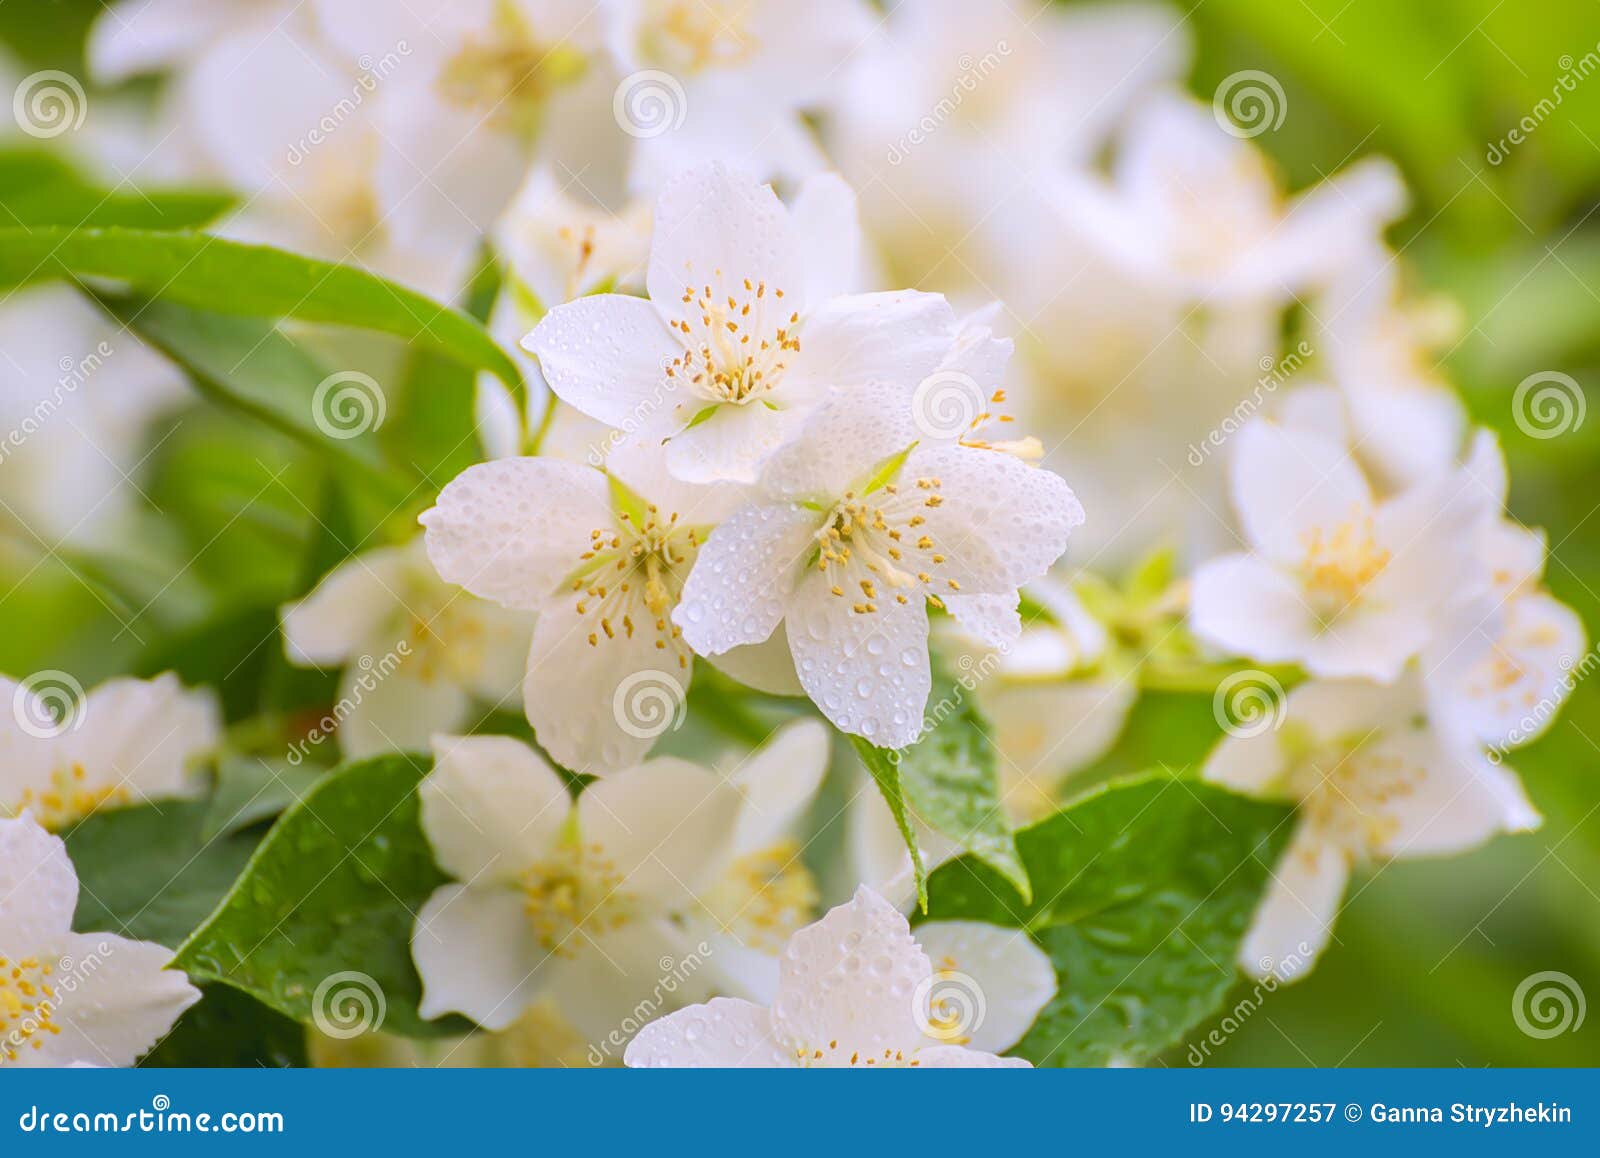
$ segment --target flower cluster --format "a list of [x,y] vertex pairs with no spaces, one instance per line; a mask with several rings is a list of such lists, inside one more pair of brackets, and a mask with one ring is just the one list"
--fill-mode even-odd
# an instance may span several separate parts
[[[229,353],[224,302],[188,346],[155,321],[103,335],[102,316],[67,288],[24,289],[0,304],[0,425],[0,529],[16,522],[46,547],[130,550],[139,444],[182,398],[178,372],[296,445],[254,500],[312,461],[330,502],[265,508],[267,535],[298,518],[290,567],[258,559],[172,616],[189,654],[143,653],[123,671],[184,673],[108,679],[73,704],[44,703],[28,680],[0,685],[0,1057],[5,1063],[132,1064],[200,997],[160,945],[70,932],[78,879],[59,834],[120,811],[211,804],[197,830],[271,852],[263,821],[321,817],[310,795],[388,757],[417,774],[342,853],[403,906],[411,1022],[471,1021],[444,1059],[387,1042],[384,1060],[583,1059],[642,1066],[1013,1067],[1049,1057],[1030,1028],[1073,1004],[1078,958],[1045,935],[1059,916],[1021,886],[1081,850],[1039,844],[1151,688],[1221,704],[1189,787],[1292,804],[1293,831],[1227,950],[1246,971],[1299,976],[1328,942],[1351,874],[1376,861],[1459,852],[1540,821],[1505,755],[1549,724],[1587,645],[1583,624],[1544,587],[1546,540],[1508,514],[1506,460],[1437,367],[1460,322],[1449,304],[1414,294],[1384,234],[1407,210],[1399,171],[1370,158],[1291,195],[1261,149],[1181,88],[1189,49],[1174,12],[1019,0],[914,0],[881,14],[864,0],[407,0],[125,0],[98,19],[87,48],[99,84],[160,75],[138,118],[157,139],[134,176],[233,191],[213,236],[349,266],[415,342],[405,364],[356,340],[276,324]],[[356,379],[408,383],[387,430],[329,431],[270,392],[330,350]],[[481,346],[455,379],[427,360],[450,345],[416,303],[430,299]],[[401,854],[438,866],[412,906],[359,853]],[[969,868],[993,901],[987,919],[917,919],[966,909],[937,891]],[[1223,693],[1246,676],[1274,692],[1243,727]],[[317,979],[276,982],[260,999],[300,1018]],[[202,538],[139,615],[204,567]],[[218,914],[273,887],[215,889]],[[309,265],[304,297],[320,302],[328,267]],[[105,967],[64,978],[93,951]]]

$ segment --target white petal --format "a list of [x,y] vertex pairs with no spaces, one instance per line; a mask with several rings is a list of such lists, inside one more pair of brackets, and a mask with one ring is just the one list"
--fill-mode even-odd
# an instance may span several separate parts
[[1308,549],[1307,536],[1317,530],[1335,527],[1367,512],[1371,506],[1370,488],[1341,445],[1319,434],[1296,430],[1287,430],[1260,419],[1251,421],[1236,433],[1230,469],[1232,500],[1249,543],[1278,562],[1299,563]]
[[427,553],[441,577],[480,596],[514,608],[538,609],[580,562],[594,530],[613,526],[604,476],[591,468],[548,459],[516,458],[479,464],[469,468],[445,487],[435,505],[418,519],[426,529]]
[[1037,683],[1003,681],[992,687],[987,683],[979,685],[979,698],[999,754],[1002,798],[1010,815],[1021,822],[1052,810],[1062,780],[1104,756],[1120,737],[1129,711],[1139,695],[1137,685],[1129,679],[1107,680],[1078,679]]
[[659,758],[588,785],[578,800],[580,839],[601,846],[623,880],[622,891],[664,907],[686,902],[715,880],[731,858],[733,836],[742,803],[741,794],[704,768],[676,758]]
[[405,548],[382,548],[353,557],[327,574],[305,598],[284,607],[281,615],[285,647],[289,659],[296,664],[332,667],[356,657],[396,614],[409,565]]
[[981,1050],[959,1046],[933,1046],[918,1050],[913,1056],[919,1068],[1032,1068],[1032,1064],[1023,1058],[1002,1057]]
[[1334,843],[1322,839],[1309,824],[1300,823],[1284,855],[1272,871],[1273,876],[1240,949],[1239,965],[1250,975],[1263,978],[1275,974],[1283,981],[1307,972],[1328,941],[1350,876],[1346,853]]
[[956,317],[943,295],[908,290],[836,297],[820,305],[802,319],[800,351],[786,370],[777,388],[782,397],[816,400],[831,388],[912,391],[925,378],[938,369],[953,345],[957,331]]
[[878,391],[862,390],[837,393],[810,413],[799,437],[767,459],[761,485],[774,497],[797,501],[836,502],[846,491],[864,484],[876,469],[893,456],[907,450],[921,435],[902,396]]
[[772,1012],[779,1035],[798,1049],[827,1051],[831,1058],[847,1059],[856,1052],[864,1059],[922,1044],[925,1040],[916,1010],[917,989],[933,975],[931,963],[910,932],[906,919],[880,895],[862,886],[849,903],[833,908],[820,921],[795,933],[783,954],[778,996]]
[[[53,1021],[60,1034],[37,1034],[19,1051],[15,1062],[22,1066],[65,1066],[74,1063],[127,1068],[165,1036],[182,1013],[200,999],[200,993],[181,972],[164,968],[172,958],[171,950],[159,945],[99,933],[65,936],[52,943],[48,957],[55,958],[55,972],[51,980],[58,996]],[[31,1048],[34,1041],[43,1042],[39,1049]]]
[[735,852],[744,853],[764,849],[789,833],[813,800],[827,771],[832,744],[827,727],[815,719],[800,719],[785,725],[740,763],[730,776],[728,781],[742,792],[744,801],[735,836]]
[[812,551],[820,516],[797,505],[749,506],[719,525],[699,552],[673,615],[673,622],[683,629],[683,639],[700,655],[718,655],[740,645],[760,643],[768,639],[778,625],[807,556]]
[[242,11],[218,0],[132,0],[114,5],[100,16],[92,26],[87,50],[91,71],[99,84],[112,85],[133,76],[168,68],[199,50],[210,38],[227,30],[229,21],[242,15]]
[[1049,958],[1023,931],[974,921],[929,921],[917,926],[914,935],[933,963],[935,978],[931,1000],[944,1004],[943,1014],[955,1022],[945,1032],[959,1028],[965,1040],[957,1043],[996,1054],[1018,1043],[1057,991],[1057,976]]
[[666,918],[628,920],[616,928],[592,931],[586,926],[568,942],[568,951],[543,970],[545,996],[571,1025],[591,1043],[609,1043],[614,1050],[640,1023],[711,995],[713,979],[710,970],[701,971],[702,953],[681,928]]
[[1532,810],[1514,783],[1501,778],[1477,750],[1449,746],[1427,729],[1417,729],[1388,734],[1361,755],[1361,772],[1380,778],[1386,786],[1401,778],[1403,787],[1384,793],[1381,803],[1371,807],[1381,822],[1373,850],[1378,856],[1411,857],[1454,854],[1475,848],[1502,831],[1534,826],[1528,820]]
[[629,1067],[715,1068],[761,1068],[792,1067],[795,1063],[794,1054],[775,1038],[770,1010],[750,1002],[731,998],[714,998],[709,1003],[690,1007],[649,1023],[630,1042],[623,1058]]
[[78,878],[61,839],[45,831],[31,816],[25,814],[14,819],[0,819],[0,937],[9,952],[46,943],[67,934],[78,899]]
[[512,881],[549,850],[570,814],[572,802],[563,779],[532,748],[510,737],[485,735],[464,737],[440,736],[434,740],[435,766],[419,787],[422,826],[440,866],[461,881],[490,883]]
[[344,670],[336,712],[343,710],[342,720],[337,714],[326,717],[336,722],[340,750],[346,759],[361,759],[393,752],[424,752],[435,734],[460,730],[472,721],[472,711],[467,692],[457,684],[425,676],[421,659],[404,660],[391,674],[380,678],[376,671],[352,663]]
[[751,484],[757,480],[762,465],[772,453],[795,437],[804,420],[804,412],[794,409],[774,409],[757,400],[744,405],[717,405],[709,418],[677,433],[667,445],[667,461],[673,474],[686,482],[704,484],[723,482]]
[[804,183],[789,208],[792,225],[805,258],[807,273],[806,307],[812,309],[832,298],[862,289],[862,235],[855,192],[836,173],[814,175]]
[[766,640],[759,643],[737,646],[714,657],[711,662],[720,671],[748,687],[770,695],[785,696],[803,696],[805,692],[795,671],[793,658],[785,627],[781,623]]
[[1264,559],[1254,555],[1233,554],[1203,563],[1193,576],[1189,621],[1193,632],[1202,639],[1226,651],[1270,663],[1299,659],[1315,635],[1317,626],[1297,584]]
[[680,382],[665,371],[684,349],[668,329],[656,304],[618,293],[584,297],[552,309],[523,342],[524,348],[538,357],[546,381],[557,396],[580,411],[612,427],[628,431],[665,432],[676,429],[693,416],[692,410],[680,412],[680,408],[695,405]]
[[911,598],[903,605],[886,596],[872,613],[856,613],[849,599],[832,596],[827,576],[814,573],[801,582],[790,605],[786,625],[800,681],[824,715],[842,731],[861,736],[878,747],[897,748],[911,744],[921,733],[932,680],[928,654],[928,617],[925,599]]
[[85,789],[114,788],[134,802],[199,793],[204,787],[195,775],[197,761],[221,742],[221,716],[214,694],[208,689],[185,689],[171,672],[147,681],[120,677],[92,689],[81,707],[82,728],[62,734],[69,761],[85,769]]
[[507,888],[448,885],[437,889],[423,906],[412,934],[411,952],[424,988],[418,1014],[431,1020],[449,1013],[462,1013],[487,1030],[498,1031],[509,1027],[537,997],[543,982],[542,970],[557,959],[540,945],[525,914],[522,894]]
[[1017,595],[1012,594],[983,594],[961,595],[946,595],[943,600],[948,610],[962,630],[989,647],[1008,650],[1020,640],[1022,628]]
[[574,598],[547,607],[536,623],[523,684],[525,712],[542,745],[558,763],[575,771],[599,775],[636,765],[662,735],[683,724],[692,669],[689,653],[681,641],[657,629],[641,602],[630,616],[631,627],[618,617],[604,615],[597,599],[580,616]]
[[681,301],[686,287],[699,292],[710,286],[713,300],[721,300],[731,292],[744,299],[743,283],[765,283],[769,295],[780,289],[799,308],[806,284],[804,259],[787,211],[769,187],[718,163],[689,170],[667,184],[657,201],[654,234],[647,277],[650,298],[665,318],[700,323],[694,304]]

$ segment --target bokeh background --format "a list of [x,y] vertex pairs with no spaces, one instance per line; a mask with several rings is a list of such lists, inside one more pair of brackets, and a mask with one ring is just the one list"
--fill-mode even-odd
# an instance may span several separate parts
[[[1255,139],[1282,167],[1292,188],[1307,186],[1364,154],[1385,153],[1401,165],[1414,192],[1411,213],[1392,236],[1424,287],[1455,297],[1464,313],[1465,333],[1446,358],[1476,420],[1500,431],[1510,462],[1513,516],[1550,531],[1549,587],[1600,632],[1600,257],[1600,0],[1203,0],[1181,3],[1199,49],[1191,88],[1208,100],[1220,80],[1244,68],[1267,71],[1283,86],[1288,111],[1280,127]],[[1556,969],[1576,979],[1591,1001],[1600,1001],[1600,685],[1581,683],[1554,729],[1514,758],[1547,822],[1539,833],[1498,840],[1472,855],[1439,862],[1407,862],[1367,873],[1354,890],[1330,951],[1309,981],[1275,992],[1257,1009],[1243,984],[1236,997],[1251,1007],[1209,1052],[1213,1065],[1559,1065],[1600,1063],[1600,1010],[1581,1031],[1543,1040],[1524,1033],[1512,1016],[1512,993],[1528,975]],[[255,638],[299,580],[319,499],[320,474],[286,439],[213,410],[188,413],[143,466],[147,503],[165,512],[161,529],[128,528],[149,554],[149,580],[99,576],[84,560],[45,556],[15,532],[0,539],[0,672],[66,668],[90,683],[120,671],[159,672],[181,653],[192,678],[202,678],[208,647],[226,655],[226,639]],[[82,39],[100,5],[92,0],[0,0],[0,39],[16,65],[82,74]],[[1511,391],[1530,373],[1567,373],[1592,395],[1596,411],[1555,438],[1533,438],[1512,422]],[[265,655],[259,669],[212,673],[234,689],[275,676]],[[1138,710],[1129,728],[1163,727],[1154,703]],[[1176,1048],[1166,1063],[1190,1065],[1191,1050]],[[1508,137],[1527,117],[1534,125],[1517,144]],[[184,565],[180,583],[169,583],[173,559]],[[1195,1031],[1204,1039],[1222,1016]]]

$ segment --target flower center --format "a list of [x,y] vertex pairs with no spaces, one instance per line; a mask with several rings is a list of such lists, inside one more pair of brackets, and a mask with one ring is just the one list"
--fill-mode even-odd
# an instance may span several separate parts
[[[679,331],[685,350],[666,367],[667,377],[686,380],[695,392],[712,403],[743,404],[769,395],[781,378],[787,360],[801,349],[798,332],[799,314],[792,310],[782,322],[783,289],[769,289],[764,281],[753,285],[747,278],[736,292],[715,293],[710,285],[683,288],[682,302],[699,310],[698,324],[683,319],[670,324]],[[773,318],[767,317],[770,302]]]
[[864,1053],[853,1049],[847,1055],[836,1039],[829,1042],[825,1048],[797,1046],[795,1052],[796,1060],[802,1067],[829,1068],[915,1068],[921,1064],[914,1056],[909,1056],[904,1049],[885,1048],[879,1053]]
[[752,59],[760,45],[743,26],[744,15],[751,6],[748,0],[669,0],[658,5],[653,19],[642,33],[646,54],[673,72],[692,74],[711,68],[735,67]]
[[782,951],[790,936],[812,920],[820,895],[814,878],[800,859],[800,842],[787,839],[736,859],[723,880],[708,894],[704,905],[724,931],[738,937],[745,945],[776,955]]
[[553,855],[529,867],[519,878],[527,918],[542,947],[558,956],[573,956],[580,947],[573,936],[581,932],[596,935],[623,927],[632,915],[632,899],[620,891],[623,880],[614,863],[599,844],[584,845],[575,840],[562,845]]
[[[815,536],[817,548],[816,568],[828,577],[832,596],[851,599],[851,610],[857,614],[877,614],[880,599],[888,594],[900,605],[909,602],[911,590],[932,585],[947,558],[933,539],[924,511],[942,506],[941,481],[936,478],[917,478],[913,488],[902,488],[891,481],[861,497],[850,491],[833,509]],[[946,577],[944,584],[952,593],[961,590],[958,580]],[[936,593],[924,591],[926,598],[937,606],[944,606]]]
[[436,83],[441,96],[454,105],[481,113],[498,128],[533,132],[552,93],[581,76],[588,62],[582,53],[559,42],[547,43],[540,38],[516,9],[504,4],[497,6],[493,28],[486,38],[468,37],[440,71]]
[[51,772],[47,787],[42,790],[26,787],[11,814],[30,812],[42,826],[53,831],[65,829],[105,805],[115,806],[127,803],[131,797],[128,789],[120,784],[89,787],[87,771],[80,762],[65,768],[58,767]]
[[1353,857],[1360,858],[1395,835],[1400,823],[1389,808],[1394,802],[1414,794],[1426,771],[1394,754],[1368,748],[1362,738],[1346,743],[1331,745],[1309,759],[1299,775],[1305,789],[1301,807],[1310,824]]
[[1316,527],[1304,537],[1305,552],[1301,568],[1305,588],[1315,607],[1328,618],[1333,618],[1360,598],[1368,585],[1385,569],[1391,559],[1391,552],[1377,544],[1371,515],[1358,515],[1327,532]]
[[58,1035],[62,1029],[53,1021],[57,1004],[55,990],[48,980],[54,972],[53,966],[33,957],[12,960],[0,954],[0,1064],[16,1062],[23,1048],[41,1049],[46,1041],[41,1035]]
[[677,512],[663,518],[655,505],[645,507],[642,519],[620,511],[615,526],[591,531],[590,550],[580,556],[585,564],[571,582],[571,590],[579,594],[575,612],[595,621],[587,639],[591,647],[618,636],[631,640],[636,630],[654,631],[656,650],[676,650],[679,668],[687,669],[690,659],[678,641],[682,630],[670,621],[670,611],[679,599],[685,574],[700,544],[697,530],[679,525]]
[[429,585],[408,591],[405,601],[406,619],[402,631],[410,650],[402,660],[424,682],[470,682],[482,669],[490,640],[484,623],[468,597],[457,592],[448,592]]

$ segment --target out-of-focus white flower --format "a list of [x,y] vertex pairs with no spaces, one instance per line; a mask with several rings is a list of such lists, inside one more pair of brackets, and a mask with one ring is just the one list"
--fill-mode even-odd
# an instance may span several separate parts
[[671,917],[686,910],[726,865],[742,803],[739,791],[699,766],[673,758],[659,758],[588,785],[574,802],[563,779],[531,748],[507,736],[437,737],[434,768],[419,788],[423,827],[441,867],[457,880],[436,890],[418,916],[411,947],[424,989],[420,1012],[427,1019],[458,1011],[491,1031],[507,1028],[537,999],[547,995],[580,1031],[595,1041],[618,1027],[656,987],[666,959],[682,960],[692,943]]
[[818,922],[795,933],[783,955],[777,996],[770,1008],[739,999],[720,998],[673,1013],[646,1026],[629,1045],[624,1060],[633,1067],[886,1067],[973,1068],[1027,1067],[1029,1063],[952,1043],[944,1034],[943,1011],[929,1007],[938,985],[933,963],[914,938],[905,918],[881,896],[862,886],[849,903],[834,908]]
[[645,200],[632,200],[616,212],[574,195],[547,165],[535,166],[494,229],[495,246],[506,265],[513,291],[531,295],[530,307],[542,311],[601,290],[627,293],[643,290],[651,236],[651,205]]
[[339,689],[341,750],[351,759],[389,751],[424,749],[435,733],[457,730],[470,723],[474,698],[492,705],[518,693],[526,662],[533,617],[475,597],[441,580],[430,564],[421,537],[403,546],[376,549],[353,557],[328,574],[308,596],[282,610],[285,649],[292,663],[345,668]]
[[242,25],[280,16],[290,8],[289,0],[122,0],[105,8],[92,26],[87,46],[88,65],[99,84],[111,85],[142,74],[180,67],[193,61],[210,45]]
[[1070,204],[1108,255],[1151,286],[1191,304],[1220,306],[1257,299],[1285,303],[1297,292],[1327,283],[1355,254],[1368,250],[1405,208],[1405,189],[1391,163],[1368,159],[1285,204],[1276,180],[1254,144],[1222,131],[1209,108],[1176,93],[1152,96],[1134,115],[1120,142],[1110,182],[1091,177],[1069,177],[1063,188]]
[[1466,604],[1423,655],[1421,665],[1433,714],[1500,753],[1538,738],[1554,720],[1563,702],[1589,668],[1586,633],[1577,613],[1551,596],[1542,583],[1546,554],[1545,534],[1517,524],[1503,514],[1508,482],[1503,454],[1494,435],[1485,429],[1475,437],[1466,467],[1492,500],[1475,538],[1479,560],[1489,571],[1493,586],[1482,597]]
[[915,938],[934,964],[935,973],[930,992],[935,1009],[929,1010],[936,1035],[949,1043],[999,1054],[1018,1043],[1057,992],[1057,975],[1049,958],[1022,929],[1006,928],[978,921],[927,921],[915,927]]
[[763,460],[795,435],[808,413],[832,389],[908,390],[939,365],[957,333],[954,315],[942,296],[921,293],[845,294],[857,276],[859,253],[839,236],[854,237],[853,194],[834,176],[814,178],[789,210],[767,186],[714,164],[685,174],[666,187],[657,205],[648,272],[649,300],[610,293],[583,298],[553,309],[526,340],[556,395],[590,416],[642,439],[668,439],[667,463],[675,475],[691,482],[753,482]]
[[714,530],[684,587],[674,618],[692,649],[708,657],[768,640],[782,623],[800,683],[834,725],[882,747],[903,747],[918,737],[931,681],[928,653],[928,603],[945,606],[968,628],[998,644],[1015,633],[1017,588],[1043,574],[1064,550],[1070,533],[1084,515],[1067,484],[1054,474],[1028,466],[1013,455],[950,443],[920,445],[909,405],[860,391],[837,394],[815,411],[796,440],[772,455],[762,475],[758,497]]
[[1266,663],[1297,662],[1314,675],[1394,681],[1408,662],[1433,640],[1444,619],[1487,586],[1487,573],[1475,554],[1475,533],[1487,504],[1483,489],[1464,471],[1453,472],[1387,500],[1376,500],[1364,475],[1340,442],[1317,433],[1256,418],[1233,436],[1230,472],[1232,498],[1249,551],[1222,556],[1202,564],[1194,574],[1190,622],[1197,635],[1220,648]]
[[900,282],[954,291],[967,287],[1010,295],[994,259],[996,238],[1023,225],[1015,210],[1032,187],[1067,166],[1086,164],[1132,101],[1154,83],[1176,80],[1188,56],[1188,42],[1173,13],[1156,5],[1051,5],[1032,0],[929,0],[890,7],[868,45],[853,55],[834,90],[826,123],[830,153],[862,194],[863,213],[873,240]]
[[94,688],[78,703],[64,678],[16,682],[0,676],[0,699],[9,710],[0,714],[0,815],[32,814],[42,825],[57,831],[98,810],[198,794],[203,788],[194,765],[221,742],[220,714],[211,691],[184,689],[175,675],[169,673],[150,680],[116,678]]
[[0,1067],[129,1066],[154,1046],[200,995],[181,972],[164,969],[172,954],[162,946],[103,933],[74,933],[71,928],[79,891],[77,875],[61,840],[45,831],[30,816],[0,820],[0,961]]
[[1466,411],[1457,393],[1440,372],[1433,352],[1456,338],[1461,325],[1459,308],[1440,298],[1406,301],[1400,295],[1398,259],[1380,247],[1372,247],[1370,257],[1354,262],[1334,279],[1314,312],[1320,324],[1316,342],[1327,361],[1331,381],[1345,396],[1353,450],[1382,492],[1393,493],[1452,469],[1460,452],[1466,427]]
[[1303,943],[1314,957],[1326,944],[1353,867],[1372,860],[1447,855],[1473,848],[1497,833],[1535,828],[1540,820],[1513,774],[1491,765],[1470,737],[1453,736],[1427,720],[1420,689],[1410,679],[1398,686],[1384,686],[1363,681],[1313,681],[1293,689],[1284,702],[1280,727],[1224,738],[1203,766],[1204,779],[1242,793],[1295,802],[1300,811],[1295,830],[1241,949],[1240,966],[1258,976],[1305,969]]
[[186,396],[182,374],[128,333],[120,330],[72,290],[57,286],[15,291],[0,308],[0,466],[0,523],[21,530],[25,543],[36,537],[85,543],[115,539],[124,528],[136,487],[129,476],[138,469],[140,446],[153,420]]
[[818,0],[799,6],[784,0],[605,0],[609,45],[622,80],[615,93],[614,108],[619,127],[634,139],[629,178],[636,189],[653,192],[681,170],[716,160],[729,161],[763,179],[799,180],[824,167],[822,153],[799,114],[820,104],[844,65],[871,28],[870,9],[858,0]]
[[524,705],[542,746],[559,762],[579,772],[604,773],[634,765],[647,753],[657,737],[682,720],[693,658],[671,616],[705,535],[739,497],[724,487],[693,487],[676,481],[661,468],[660,455],[637,447],[612,453],[607,471],[551,458],[509,458],[473,466],[445,487],[435,506],[421,516],[429,557],[441,577],[501,606],[538,613],[523,682]]

